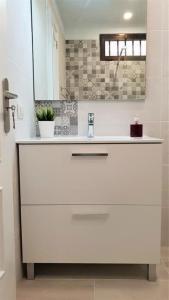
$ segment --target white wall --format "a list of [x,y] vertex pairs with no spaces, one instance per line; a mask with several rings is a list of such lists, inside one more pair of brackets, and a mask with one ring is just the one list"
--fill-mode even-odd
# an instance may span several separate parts
[[[16,125],[16,138],[24,137],[28,137],[34,135],[34,113],[33,90],[32,65],[32,53],[31,28],[30,5],[30,0],[7,0],[8,10],[8,30],[7,34],[8,46],[8,66],[7,75],[9,80],[10,86],[10,91],[15,92],[19,95],[18,102],[23,105],[24,112],[24,116],[23,120],[17,120]],[[17,165],[16,152],[16,148],[14,142],[11,148],[11,154],[13,161],[13,170],[14,202],[15,224],[15,231],[16,253],[16,266],[17,278],[20,278],[21,274],[20,242],[19,229],[19,216],[18,193]]]
[[51,0],[51,4],[53,8],[53,10],[55,17],[58,34],[58,38],[59,50],[58,48],[59,54],[59,98],[60,100],[65,99],[62,97],[61,88],[66,88],[66,53],[65,40],[65,36],[63,23],[57,6],[55,1],[53,0]]
[[30,9],[30,0],[7,0],[8,6],[8,36],[7,38],[8,42],[9,64],[8,76],[10,84],[10,90],[17,93],[19,97],[17,101],[23,106],[24,111],[24,115],[23,120],[17,120],[16,125],[16,138],[34,135],[34,112],[33,89],[33,82],[32,59],[32,45],[31,32]]
[[[34,53],[34,65],[35,87],[35,96],[36,100],[40,100],[53,99],[55,96],[54,90],[55,90],[53,85],[58,84],[58,90],[57,94],[59,94],[61,87],[65,87],[66,83],[65,50],[65,45],[64,30],[62,22],[56,4],[54,0],[33,0],[32,3],[33,27]],[[59,65],[54,65],[53,28],[54,26],[57,32],[58,41],[58,57],[56,63]],[[55,84],[55,79],[53,75],[53,67],[58,69],[58,79]],[[62,97],[57,96],[57,99]]]
[[43,99],[48,98],[48,78],[47,57],[47,38],[48,34],[47,21],[47,9],[46,0],[41,1],[37,0],[33,0],[35,1],[32,1],[32,7],[33,27],[34,49],[34,74],[36,82],[35,89],[35,94],[38,98],[39,99]]
[[103,102],[79,102],[79,113],[78,117],[79,125],[79,135],[87,134],[87,116],[88,112],[95,112],[95,135],[124,135],[129,134],[129,126],[135,116],[138,116],[144,124],[144,134],[165,138],[163,149],[163,190],[162,233],[162,245],[169,245],[169,239],[167,242],[167,232],[169,234],[169,225],[167,225],[169,217],[169,207],[168,186],[169,182],[168,178],[169,172],[169,153],[168,149],[169,127],[169,74],[169,19],[169,0],[148,0],[148,23],[147,27],[148,35],[147,71],[147,96],[145,102],[131,102],[121,103],[111,102],[107,103]]

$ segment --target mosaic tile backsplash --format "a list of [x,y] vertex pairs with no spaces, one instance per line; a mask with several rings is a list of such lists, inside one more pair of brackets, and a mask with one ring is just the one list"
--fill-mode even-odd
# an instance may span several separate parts
[[145,71],[146,61],[121,61],[118,70],[117,76],[115,76],[115,72],[117,64],[117,61],[100,61],[100,50],[99,41],[93,40],[66,40],[66,86],[68,99],[81,100],[124,100],[145,100]]
[[[35,109],[39,106],[52,106],[55,112],[56,117],[55,118],[55,134],[56,136],[65,135],[77,135],[78,133],[78,102],[76,101],[35,101]],[[36,128],[36,133],[38,137],[39,135],[39,130],[38,123],[37,121]]]

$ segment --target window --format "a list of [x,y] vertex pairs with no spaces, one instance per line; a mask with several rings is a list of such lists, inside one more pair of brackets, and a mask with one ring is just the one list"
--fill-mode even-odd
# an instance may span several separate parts
[[101,34],[100,37],[100,60],[105,61],[118,60],[121,55],[123,59],[124,60],[136,60],[134,61],[142,60],[142,61],[146,60],[146,34]]

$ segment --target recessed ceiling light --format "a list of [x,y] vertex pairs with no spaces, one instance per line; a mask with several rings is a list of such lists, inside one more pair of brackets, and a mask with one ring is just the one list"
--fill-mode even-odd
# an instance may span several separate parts
[[129,20],[133,17],[133,13],[131,12],[125,12],[123,16],[124,20]]

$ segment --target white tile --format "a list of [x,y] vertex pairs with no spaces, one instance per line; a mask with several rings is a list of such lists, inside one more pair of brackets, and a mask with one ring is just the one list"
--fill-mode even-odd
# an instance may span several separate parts
[[162,210],[162,229],[161,227],[162,235],[161,242],[162,246],[166,246],[169,247],[169,207],[163,207]]
[[163,73],[161,74],[165,77],[169,77],[169,54],[168,56],[169,50],[169,29],[164,31],[163,30],[162,35],[163,50],[162,61]]
[[161,119],[161,113],[160,109],[162,96],[162,82],[161,78],[151,77],[152,78],[147,78],[146,97],[146,99],[144,105],[144,110],[143,121],[146,122],[158,121],[158,123]]
[[163,207],[167,207],[168,206],[169,208],[169,188],[168,190],[169,182],[169,166],[167,165],[163,165],[162,170],[162,205]]
[[162,11],[162,29],[165,30],[169,30],[169,1],[167,0],[163,0],[161,1]]
[[151,300],[168,300],[168,281],[166,280],[154,283],[151,283],[145,280],[109,280],[101,281],[97,280],[96,282],[95,291],[95,300],[104,300],[102,299],[111,300],[132,300],[130,299],[137,300],[144,300],[142,299]]
[[161,255],[162,259],[166,261],[167,260],[169,260],[169,247],[161,247]]
[[153,30],[161,30],[162,28],[163,21],[162,20],[163,14],[163,10],[161,2],[164,1],[154,0],[148,0],[147,3],[147,8],[148,6],[147,13],[147,27],[148,31]]
[[17,300],[57,300],[93,300],[93,286],[94,284],[92,280],[91,281],[87,280],[43,280],[27,281],[25,280],[20,283],[17,293]]
[[146,122],[142,123],[144,124],[144,134],[149,136],[156,137],[160,137],[160,123],[158,122]]
[[161,121],[168,121],[169,119],[169,77],[163,77],[162,80],[162,88],[161,105],[161,118],[160,116]]
[[88,122],[87,118],[89,112],[93,112],[95,115],[95,134],[102,135],[100,134],[111,135],[124,135],[129,134],[129,126],[133,121],[135,116],[139,117],[140,121],[143,121],[144,110],[145,102],[118,102],[120,103],[114,102],[107,102],[101,101],[89,103],[90,102],[80,101],[79,104],[78,116],[79,120],[79,135],[83,135],[87,133],[87,122]]
[[[141,299],[150,300],[168,300],[168,294],[169,274],[162,261],[161,265],[157,266],[157,270],[158,280],[155,282],[151,282],[147,281],[147,270],[146,265],[102,265],[78,266],[70,265],[59,266],[59,272],[57,267],[55,264],[55,270],[57,273],[61,273],[61,276],[57,275],[52,277],[50,276],[48,266],[43,265],[43,272],[48,274],[45,278],[38,275],[34,281],[22,280],[19,284],[17,291],[17,300],[29,300],[27,299],[35,300],[52,300],[56,299],[63,300],[97,300],[95,299],[102,300],[143,300]],[[167,248],[162,248],[162,258],[166,259],[168,252]],[[51,270],[51,264],[50,266],[50,272]]]
[[163,47],[163,42],[162,44],[163,38],[163,32],[159,30],[157,31],[149,31],[147,35],[147,77],[148,79],[152,77],[155,78],[153,77],[161,78],[162,74],[162,69],[163,71],[162,65]]
[[161,132],[160,137],[164,140],[163,143],[163,164],[169,164],[169,122],[161,122]]
[[[169,207],[169,193],[168,188],[164,188],[163,186],[162,193],[162,206],[166,208],[168,205]],[[165,185],[165,183],[166,177],[165,180],[163,178],[163,183],[161,184]]]

